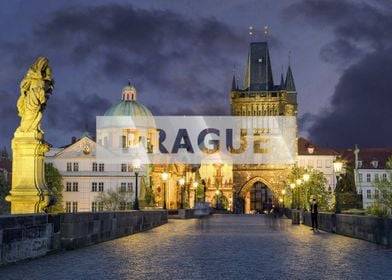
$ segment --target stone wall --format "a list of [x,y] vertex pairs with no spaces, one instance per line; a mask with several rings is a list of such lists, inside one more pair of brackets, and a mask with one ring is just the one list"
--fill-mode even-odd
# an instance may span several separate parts
[[[392,219],[388,218],[382,218],[367,216],[341,214],[325,213],[319,213],[318,218],[319,228],[326,231],[361,239],[388,246],[392,246]],[[303,224],[311,226],[310,212],[302,212]]]
[[14,262],[25,259],[34,258],[46,255],[49,252],[62,249],[72,249],[86,246],[142,231],[144,231],[163,224],[167,222],[167,211],[161,210],[152,210],[150,211],[132,211],[110,212],[100,212],[66,213],[55,215],[40,214],[0,216],[0,265]]

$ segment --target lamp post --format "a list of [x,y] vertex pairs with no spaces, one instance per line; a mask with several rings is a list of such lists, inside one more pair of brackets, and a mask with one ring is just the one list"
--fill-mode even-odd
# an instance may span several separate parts
[[194,196],[194,209],[196,205],[196,193],[198,185],[198,183],[196,180],[194,183],[193,181]]
[[133,205],[133,209],[136,210],[140,210],[139,208],[138,191],[138,173],[141,165],[141,161],[139,158],[135,158],[132,162],[132,166],[135,173],[135,200]]
[[310,177],[310,175],[306,173],[303,176],[304,185],[306,194],[305,195],[306,202],[304,199],[304,205],[303,203],[304,208],[306,207],[307,209],[308,196],[308,192],[307,188],[308,188],[307,182],[309,181]]
[[161,176],[163,183],[164,194],[163,209],[167,209],[166,204],[166,182],[169,176],[170,175],[166,172],[163,172],[161,175]]
[[296,183],[298,187],[298,191],[297,189],[298,195],[297,208],[298,210],[302,207],[299,206],[301,205],[300,198],[300,185],[302,184],[302,180],[301,179],[297,179],[296,182]]
[[180,209],[183,209],[183,187],[185,183],[185,180],[182,176],[179,180],[180,190]]
[[340,213],[341,211],[340,207],[339,192],[339,177],[342,170],[343,164],[342,160],[338,157],[337,157],[333,163],[334,170],[336,177],[335,197],[335,213]]
[[294,209],[294,204],[295,204],[294,202],[295,198],[294,191],[295,187],[295,183],[291,183],[290,186],[292,193],[292,198],[291,209]]
[[286,190],[283,190],[281,191],[282,195],[282,207],[285,208],[284,197],[285,199]]

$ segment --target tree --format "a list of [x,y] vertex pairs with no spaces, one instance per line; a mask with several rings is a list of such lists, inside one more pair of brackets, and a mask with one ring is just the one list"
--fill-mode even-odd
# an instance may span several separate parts
[[111,190],[110,189],[105,192],[103,192],[99,193],[95,201],[101,204],[102,204],[104,210],[108,211],[127,210],[131,210],[132,208],[133,203],[131,202],[133,199],[133,192],[131,191]]
[[[289,176],[288,175],[288,180],[289,184],[294,183],[301,178],[302,182],[298,187],[298,185],[292,190],[289,185],[286,187],[286,191],[287,199],[284,200],[286,204],[293,202],[289,200],[294,199],[297,205],[299,204],[300,208],[310,210],[310,202],[314,197],[317,201],[320,209],[325,210],[329,209],[329,202],[331,199],[332,195],[325,187],[327,181],[325,178],[323,173],[315,169],[307,169],[300,167],[293,167]],[[306,182],[302,179],[305,174],[309,174],[309,180]]]
[[373,184],[375,188],[378,193],[374,195],[374,204],[368,208],[368,212],[375,215],[380,216],[384,216],[391,215],[392,211],[392,156],[386,161],[386,170],[388,175],[387,178],[376,178]]
[[64,187],[62,183],[62,176],[57,168],[56,168],[51,164],[45,164],[45,177],[46,183],[48,187],[52,192],[56,200],[55,204],[49,207],[48,212],[51,213],[59,213],[64,212],[63,203],[63,195],[62,195]]
[[151,186],[147,186],[149,187],[146,187],[145,197],[146,205],[147,206],[152,206],[155,202],[154,192]]

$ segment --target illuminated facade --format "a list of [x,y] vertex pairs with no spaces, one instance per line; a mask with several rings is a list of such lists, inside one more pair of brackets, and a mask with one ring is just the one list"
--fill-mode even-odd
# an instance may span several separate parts
[[[232,88],[230,93],[231,109],[231,114],[235,116],[297,116],[297,95],[293,75],[289,64],[285,80],[281,75],[281,80],[279,85],[274,84],[268,46],[268,42],[255,42],[250,44],[246,69],[243,85],[240,89],[235,77],[233,77]],[[284,187],[287,183],[285,181],[292,165],[290,164],[277,165],[265,164],[246,164],[242,165],[233,165],[233,184],[235,200],[235,212],[241,213],[260,212],[264,210],[272,203],[278,203],[279,195]]]

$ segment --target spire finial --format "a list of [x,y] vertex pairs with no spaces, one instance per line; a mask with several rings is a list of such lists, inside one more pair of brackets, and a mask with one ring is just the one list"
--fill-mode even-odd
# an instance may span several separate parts
[[264,25],[264,30],[265,40],[268,41],[269,29],[268,25],[266,25],[265,27]]
[[288,64],[290,68],[291,65],[291,50],[289,50],[288,53]]
[[129,78],[128,82],[128,86],[131,86],[131,80]]

